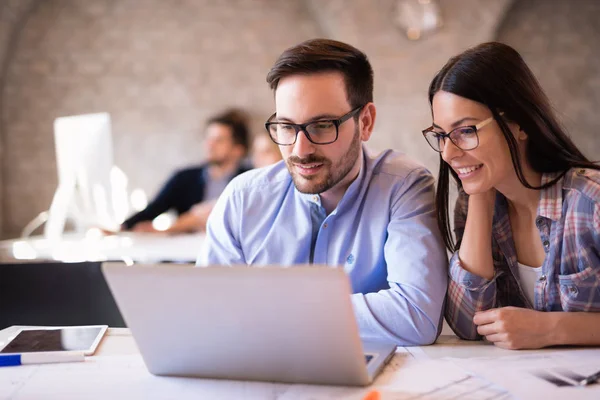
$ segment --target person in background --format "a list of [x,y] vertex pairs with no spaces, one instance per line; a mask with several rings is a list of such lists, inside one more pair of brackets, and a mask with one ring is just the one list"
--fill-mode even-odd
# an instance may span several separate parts
[[401,345],[421,345],[434,343],[440,331],[447,283],[447,257],[435,217],[434,198],[434,179],[426,169],[403,154],[390,150],[376,154],[363,145],[372,135],[376,116],[373,100],[373,71],[365,53],[347,44],[327,39],[314,39],[285,50],[268,74],[267,80],[275,95],[276,112],[266,122],[267,133],[279,145],[285,162],[247,172],[232,180],[217,202],[208,221],[206,239],[197,264],[220,265],[244,264],[289,266],[308,263],[343,267],[347,273],[354,293],[351,298],[361,335],[364,339],[392,342]]
[[[584,156],[561,127],[540,85],[517,51],[502,43],[484,43],[450,59],[432,81],[428,92],[434,125],[422,131],[430,146],[441,155],[437,195],[438,220],[448,249],[452,252],[446,314],[446,320],[459,337],[474,340],[484,338],[502,348],[530,349],[556,345],[600,345],[600,167]],[[448,212],[448,191],[450,174],[458,185],[459,195],[454,211],[456,246],[451,234]]]
[[205,229],[206,221],[216,200],[230,180],[241,173],[249,170],[242,163],[248,152],[249,146],[249,131],[245,114],[238,110],[233,109],[227,111],[208,120],[205,134],[204,145],[206,160],[203,164],[178,171],[167,181],[158,194],[148,205],[145,209],[132,216],[123,223],[121,227],[122,231],[151,232],[156,232],[152,225],[152,220],[162,213],[172,209],[177,212],[178,218],[167,231],[173,233],[200,231]]
[[271,165],[282,160],[282,156],[278,146],[271,139],[269,135],[265,134],[259,134],[253,139],[252,154],[252,164],[255,168],[259,168]]

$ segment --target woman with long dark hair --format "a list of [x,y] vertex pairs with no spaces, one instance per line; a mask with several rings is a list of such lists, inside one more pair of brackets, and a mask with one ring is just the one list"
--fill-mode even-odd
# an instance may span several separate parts
[[[561,344],[584,345],[600,344],[600,204],[600,167],[584,156],[561,127],[540,85],[519,54],[508,45],[494,42],[479,45],[451,58],[430,84],[429,95],[434,124],[422,132],[430,146],[441,154],[437,198],[438,222],[448,249],[454,253],[450,264],[450,276],[445,318],[459,337],[474,340],[484,338],[503,348],[538,348]],[[454,213],[455,244],[450,228],[448,198],[450,174],[458,186],[459,194]]]

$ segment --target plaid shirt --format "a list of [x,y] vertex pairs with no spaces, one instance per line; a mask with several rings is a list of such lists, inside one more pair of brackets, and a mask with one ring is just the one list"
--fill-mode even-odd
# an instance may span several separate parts
[[[466,339],[480,339],[473,321],[474,312],[498,307],[511,306],[533,308],[540,311],[569,311],[600,312],[600,171],[589,169],[571,169],[554,185],[541,191],[537,214],[536,223],[546,254],[541,276],[535,284],[535,304],[530,303],[519,283],[517,257],[511,230],[506,199],[502,194],[497,193],[493,222],[492,254],[496,275],[490,280],[475,275],[463,269],[456,250],[451,260],[448,295],[445,315],[448,322],[459,337]],[[468,195],[461,191],[455,207],[455,232],[459,248],[461,242],[467,217]],[[542,185],[559,175],[555,173],[542,175]]]

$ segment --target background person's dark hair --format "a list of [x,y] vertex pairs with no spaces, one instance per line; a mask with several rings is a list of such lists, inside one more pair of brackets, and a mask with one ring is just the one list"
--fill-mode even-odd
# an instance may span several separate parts
[[210,118],[207,122],[208,125],[215,123],[227,126],[231,129],[232,139],[234,143],[242,146],[245,150],[245,154],[249,153],[250,143],[250,131],[248,125],[249,117],[247,113],[239,109],[233,108],[226,110],[222,113]]
[[[428,96],[431,105],[435,94],[441,90],[481,103],[489,108],[501,129],[510,150],[513,165],[520,182],[527,188],[539,190],[553,185],[572,167],[600,169],[600,167],[585,157],[568,136],[556,117],[548,99],[535,77],[518,52],[508,45],[497,42],[490,42],[478,45],[450,59],[434,78],[430,84]],[[460,189],[462,185],[459,178],[443,159],[440,153],[440,164],[436,197],[437,220],[447,247],[451,252],[456,250],[450,227],[448,198],[449,178],[451,174]],[[527,161],[535,171],[542,173],[559,172],[560,176],[540,187],[531,186],[525,179],[516,141],[505,120],[515,122],[528,136],[526,151]]]
[[281,79],[292,75],[301,74],[307,75],[325,72],[340,72],[344,77],[347,99],[352,109],[366,104],[373,101],[373,70],[365,54],[352,46],[338,41],[323,39],[312,39],[287,49],[280,56],[268,74],[266,79],[271,89],[275,91]]

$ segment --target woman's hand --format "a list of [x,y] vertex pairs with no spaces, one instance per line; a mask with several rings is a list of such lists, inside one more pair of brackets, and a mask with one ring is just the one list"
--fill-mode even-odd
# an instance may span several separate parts
[[522,308],[512,307],[503,307],[475,313],[473,321],[477,326],[477,332],[495,345],[505,349],[537,349],[554,345],[552,334],[555,327],[555,317],[557,313],[545,312]]

